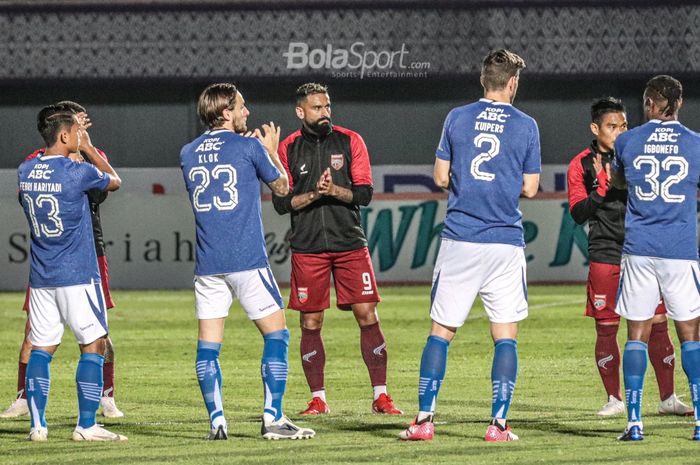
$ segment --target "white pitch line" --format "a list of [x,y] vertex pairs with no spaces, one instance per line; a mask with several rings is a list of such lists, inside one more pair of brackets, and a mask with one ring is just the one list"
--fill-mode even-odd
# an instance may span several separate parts
[[578,300],[571,300],[554,302],[543,304],[528,305],[530,309],[540,309],[560,306],[565,305],[572,305],[576,304],[578,305],[585,304],[586,300],[576,299]]

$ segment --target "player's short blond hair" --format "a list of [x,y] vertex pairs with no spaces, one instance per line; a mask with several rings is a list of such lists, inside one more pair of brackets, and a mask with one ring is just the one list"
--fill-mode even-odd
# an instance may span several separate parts
[[525,61],[521,57],[514,53],[504,49],[500,49],[491,52],[483,59],[481,70],[481,83],[486,91],[496,91],[505,88],[510,78],[519,74],[520,70],[526,67]]
[[224,109],[234,110],[236,95],[238,91],[235,85],[230,83],[216,83],[210,85],[202,91],[198,99],[197,110],[198,115],[203,124],[210,129],[221,126],[224,122],[223,113]]

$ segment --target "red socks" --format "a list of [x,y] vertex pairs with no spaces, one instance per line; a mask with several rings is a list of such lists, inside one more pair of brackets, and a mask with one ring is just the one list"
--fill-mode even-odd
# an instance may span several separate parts
[[659,323],[652,325],[648,348],[649,358],[654,369],[659,388],[660,399],[665,400],[674,393],[674,373],[675,363],[674,348],[668,333],[668,324],[665,320],[663,323]]
[[363,359],[368,369],[372,386],[377,386],[386,385],[387,363],[387,355],[385,339],[380,327],[379,322],[362,327],[360,340]]
[[597,335],[595,347],[595,356],[598,370],[608,396],[612,395],[619,400],[621,400],[620,389],[620,351],[617,338],[618,325],[606,325],[596,324],[596,331]]
[[18,370],[17,391],[18,398],[26,399],[26,388],[25,390],[26,374],[27,364],[25,363],[19,362]]
[[105,362],[103,365],[103,378],[104,382],[102,394],[102,397],[114,397],[114,362]]
[[301,327],[301,336],[300,349],[302,361],[302,366],[311,391],[319,391],[324,389],[325,350],[323,340],[320,329],[312,330]]

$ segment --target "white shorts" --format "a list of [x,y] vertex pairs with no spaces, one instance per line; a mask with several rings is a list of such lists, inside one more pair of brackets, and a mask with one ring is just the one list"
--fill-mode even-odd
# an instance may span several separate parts
[[700,317],[700,272],[697,261],[691,260],[668,259],[640,256],[622,255],[620,279],[616,309],[616,313],[629,320],[638,321],[644,321],[652,318],[660,299],[663,298],[667,311],[668,317],[676,321],[685,321]]
[[196,315],[199,320],[222,318],[227,317],[234,297],[238,298],[249,319],[256,320],[268,316],[284,307],[280,292],[271,270],[268,267],[231,273],[223,275],[195,276],[195,297]]
[[108,334],[107,315],[103,293],[100,282],[89,284],[50,288],[30,288],[29,320],[31,329],[29,335],[29,341],[36,346],[51,346],[60,344],[64,331],[64,325],[68,325],[72,331],[78,343],[82,345],[89,344]]
[[481,296],[489,320],[494,323],[511,323],[525,319],[528,314],[526,272],[526,261],[523,248],[505,244],[489,244],[455,241],[443,238],[433,274],[430,315],[433,320],[443,325],[451,327],[461,327],[467,318],[477,294]]

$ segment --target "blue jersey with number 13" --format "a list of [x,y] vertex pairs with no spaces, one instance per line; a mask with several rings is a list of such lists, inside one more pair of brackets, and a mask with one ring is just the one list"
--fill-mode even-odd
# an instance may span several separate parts
[[228,130],[216,130],[206,132],[182,148],[180,159],[185,182],[195,216],[196,230],[196,254],[195,275],[202,276],[223,274],[260,268],[268,266],[261,214],[260,180],[266,183],[272,182],[281,176],[280,171],[274,166],[261,142],[257,139],[244,137]]
[[100,280],[92,229],[92,221],[87,193],[91,189],[106,190],[109,185],[109,177],[88,163],[77,163],[61,155],[46,155],[23,161],[18,170],[19,198],[30,226],[31,244],[30,288],[59,287],[86,284]]
[[524,246],[522,216],[518,204],[523,184],[523,174],[535,174],[541,172],[539,132],[535,120],[508,104],[482,99],[474,103],[453,109],[447,116],[436,156],[440,159],[450,161],[451,167],[447,213],[442,237],[455,240],[480,243],[499,243]]

